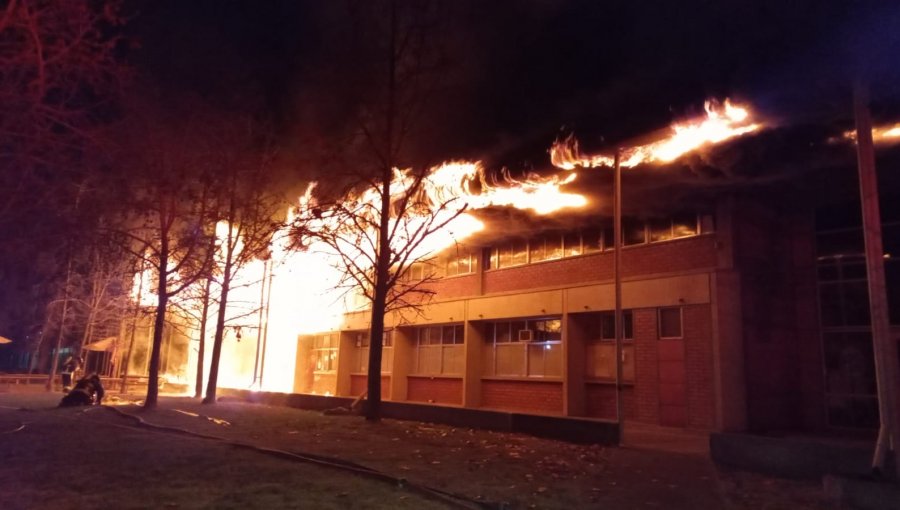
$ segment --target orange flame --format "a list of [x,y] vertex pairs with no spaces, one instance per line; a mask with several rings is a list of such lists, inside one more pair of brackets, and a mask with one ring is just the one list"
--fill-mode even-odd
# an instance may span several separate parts
[[[670,136],[656,142],[624,150],[621,155],[620,165],[627,168],[647,163],[665,163],[673,161],[685,154],[707,145],[718,143],[761,129],[764,124],[753,121],[749,107],[732,104],[728,99],[723,104],[710,100],[705,103],[706,116],[700,119],[674,123],[670,128]],[[558,168],[569,170],[579,167],[589,168],[614,166],[613,157],[603,155],[585,156],[580,153],[577,141],[571,136],[564,140],[558,141],[550,148],[551,163]]]
[[[883,145],[887,145],[900,142],[900,123],[899,123],[877,126],[872,127],[872,136],[874,144]],[[843,137],[854,142],[856,141],[856,130],[850,130],[843,133]]]

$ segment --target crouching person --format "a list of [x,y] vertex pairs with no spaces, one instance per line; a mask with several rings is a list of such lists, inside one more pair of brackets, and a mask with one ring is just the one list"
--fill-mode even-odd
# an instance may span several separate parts
[[101,383],[100,378],[96,373],[79,380],[71,391],[62,398],[59,407],[66,407],[88,405],[100,405],[105,393]]

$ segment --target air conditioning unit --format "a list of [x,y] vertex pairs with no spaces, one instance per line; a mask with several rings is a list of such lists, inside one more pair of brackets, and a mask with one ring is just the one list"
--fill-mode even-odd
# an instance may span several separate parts
[[528,329],[518,330],[518,342],[529,342],[533,341],[534,337],[534,332]]

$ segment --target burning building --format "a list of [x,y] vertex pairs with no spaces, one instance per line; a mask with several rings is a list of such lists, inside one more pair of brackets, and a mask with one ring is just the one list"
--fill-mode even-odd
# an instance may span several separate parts
[[[452,163],[432,169],[426,193],[448,193],[465,205],[412,258],[398,285],[420,284],[429,298],[387,314],[381,369],[382,394],[386,400],[465,409],[484,409],[543,415],[616,419],[618,397],[626,421],[701,430],[806,431],[874,430],[879,424],[860,217],[849,193],[820,193],[823,179],[846,179],[836,190],[853,189],[852,141],[813,148],[841,152],[842,163],[811,178],[809,170],[790,184],[747,189],[713,185],[652,204],[633,199],[622,220],[621,267],[622,346],[617,357],[615,310],[615,242],[609,195],[581,193],[573,179],[611,179],[612,155],[584,156],[573,138],[556,143],[550,151],[555,175],[489,183],[477,163]],[[322,395],[361,396],[366,390],[370,336],[370,305],[356,293],[343,293],[329,249],[313,245],[300,252],[276,248],[266,288],[248,290],[266,311],[249,335],[252,348],[222,359],[233,366],[226,386]],[[768,127],[744,106],[708,104],[706,117],[673,125],[666,138],[622,151],[619,165],[636,175],[658,172],[658,165],[681,161],[694,152],[753,135],[762,145],[774,143],[760,135]],[[900,325],[900,263],[885,253],[893,325]],[[900,211],[885,206],[885,247],[892,254],[900,244]],[[395,187],[403,191],[406,174],[397,171]],[[245,360],[255,348],[256,365]],[[477,192],[468,185],[480,179]]]

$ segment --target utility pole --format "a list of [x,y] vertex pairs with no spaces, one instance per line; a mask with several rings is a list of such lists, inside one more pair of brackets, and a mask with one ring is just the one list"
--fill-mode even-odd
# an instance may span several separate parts
[[621,192],[621,149],[616,149],[614,159],[614,259],[614,281],[615,309],[614,313],[615,333],[616,382],[615,386],[616,394],[616,413],[618,433],[618,443],[622,443],[624,427],[622,356],[623,349],[624,325],[622,309],[621,282],[622,221],[621,214],[622,197]]
[[[887,450],[893,450],[895,461],[900,460],[897,455],[900,419],[898,415],[898,352],[896,342],[891,338],[884,268],[882,237],[877,179],[867,87],[858,81],[854,88],[854,109],[855,113],[858,168],[859,175],[871,324],[880,420],[880,426],[872,463],[873,472],[884,470]],[[900,462],[894,462],[898,478],[900,478]]]

